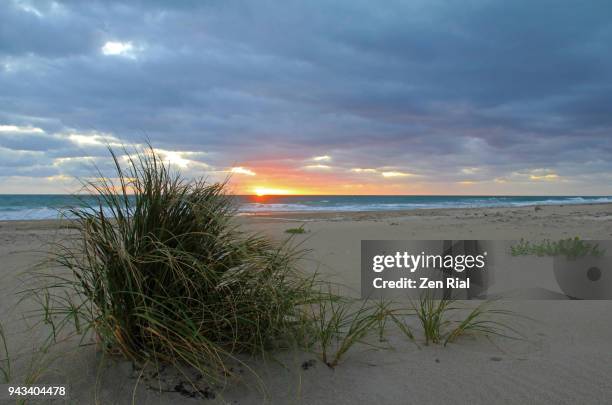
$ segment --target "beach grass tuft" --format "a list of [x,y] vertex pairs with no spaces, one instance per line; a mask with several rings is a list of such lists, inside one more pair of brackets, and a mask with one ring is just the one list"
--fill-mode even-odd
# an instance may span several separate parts
[[11,360],[9,354],[8,345],[5,331],[3,327],[2,323],[0,323],[0,347],[3,358],[0,358],[0,382],[5,384],[10,382],[12,378],[12,369]]
[[461,336],[470,335],[496,336],[500,337],[518,339],[522,337],[521,333],[515,328],[511,326],[511,319],[521,316],[513,311],[495,308],[493,300],[484,301],[468,312],[465,317],[457,319],[452,315],[466,309],[457,304],[456,300],[449,298],[436,298],[431,292],[425,292],[420,296],[418,301],[412,303],[412,307],[422,327],[426,346],[430,343],[446,345],[455,341]]
[[448,311],[452,309],[453,300],[443,299],[436,299],[433,294],[428,291],[419,296],[418,301],[412,303],[413,309],[423,329],[423,333],[425,338],[425,345],[432,343],[437,344],[441,342],[443,338],[443,329],[449,323],[445,316]]
[[113,178],[100,175],[98,179],[84,184],[86,192],[96,199],[82,199],[80,205],[67,211],[75,237],[60,242],[54,252],[54,261],[68,271],[72,276],[54,276],[37,295],[43,304],[46,322],[52,325],[55,334],[70,322],[80,334],[93,331],[100,347],[113,354],[119,354],[138,364],[155,364],[168,363],[193,367],[212,380],[220,381],[233,374],[228,364],[240,353],[257,354],[292,339],[295,331],[303,328],[305,307],[318,299],[315,276],[306,276],[299,271],[297,263],[303,252],[290,246],[288,242],[278,243],[260,235],[241,232],[232,222],[235,211],[234,201],[226,191],[225,183],[209,183],[204,180],[188,180],[172,170],[151,147],[133,154],[126,153],[123,161],[110,149],[115,171]]
[[304,227],[303,224],[302,226],[293,228],[289,228],[285,230],[285,233],[292,234],[303,234],[307,232]]
[[526,256],[530,255],[537,256],[565,256],[569,259],[573,259],[588,256],[600,257],[605,254],[605,250],[601,249],[597,243],[585,241],[577,236],[573,238],[562,239],[557,241],[553,241],[546,239],[542,241],[532,242],[522,239],[516,244],[512,246],[510,252],[512,256]]
[[382,339],[387,318],[391,317],[393,313],[389,303],[383,302],[372,305],[368,300],[358,301],[331,295],[328,299],[322,300],[317,304],[312,317],[315,321],[315,335],[321,354],[321,360],[330,368],[335,368],[341,361],[352,347],[360,343],[368,344],[364,339],[375,332]]

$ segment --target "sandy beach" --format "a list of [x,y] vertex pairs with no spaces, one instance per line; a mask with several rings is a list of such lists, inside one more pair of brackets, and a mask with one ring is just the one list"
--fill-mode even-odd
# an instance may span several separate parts
[[[181,377],[168,372],[163,384],[169,392],[159,392],[146,386],[145,373],[133,369],[128,362],[102,358],[94,345],[78,346],[78,341],[60,343],[43,361],[54,360],[41,376],[39,383],[59,383],[69,386],[71,403],[181,403],[221,403],[244,404],[273,403],[334,404],[377,403],[436,404],[441,403],[502,404],[609,404],[612,400],[612,302],[567,300],[534,301],[523,300],[501,303],[504,307],[530,317],[518,325],[525,334],[524,340],[465,338],[446,347],[416,345],[394,332],[388,337],[389,349],[380,349],[364,346],[355,347],[335,370],[330,369],[313,354],[293,351],[282,352],[267,361],[244,360],[260,378],[254,378],[249,370],[245,370],[243,380],[224,388],[211,387],[208,398],[190,397],[188,390],[175,390]],[[610,239],[612,235],[612,205],[602,204],[511,208],[445,209],[357,213],[276,213],[238,217],[239,225],[247,230],[266,233],[276,239],[287,238],[286,229],[303,225],[307,233],[295,236],[295,241],[310,251],[304,265],[307,271],[319,270],[324,279],[342,284],[345,293],[358,297],[360,278],[360,241],[364,239],[558,239],[578,236],[584,239]],[[0,320],[6,329],[10,352],[18,354],[17,373],[25,372],[32,351],[45,334],[29,317],[33,304],[19,301],[27,272],[43,259],[49,243],[62,234],[57,221],[8,221],[0,223]]]
[[195,404],[389,404],[457,404],[612,405],[612,52],[612,2],[604,0],[584,2],[480,1],[252,1],[0,0],[0,404],[186,405]]

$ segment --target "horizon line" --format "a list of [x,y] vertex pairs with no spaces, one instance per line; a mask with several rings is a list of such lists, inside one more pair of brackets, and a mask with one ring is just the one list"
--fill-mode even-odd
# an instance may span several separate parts
[[[268,194],[260,195],[253,193],[249,194],[227,193],[234,196],[263,197],[326,197],[612,197],[612,194]],[[94,196],[99,194],[91,193],[0,193],[0,196],[77,196],[90,195]]]

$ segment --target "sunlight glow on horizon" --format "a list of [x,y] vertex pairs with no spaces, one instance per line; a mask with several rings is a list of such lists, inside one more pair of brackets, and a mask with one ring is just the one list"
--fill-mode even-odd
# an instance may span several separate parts
[[296,195],[299,193],[296,193],[291,190],[275,188],[261,187],[257,187],[253,189],[253,191],[257,196],[274,195]]

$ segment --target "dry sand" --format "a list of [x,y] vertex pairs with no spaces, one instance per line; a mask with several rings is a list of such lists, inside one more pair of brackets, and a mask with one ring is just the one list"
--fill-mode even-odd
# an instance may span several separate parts
[[[93,345],[77,347],[75,342],[62,343],[47,359],[60,355],[41,378],[40,383],[52,382],[68,385],[73,403],[137,403],[217,403],[256,404],[260,403],[349,404],[359,403],[406,404],[468,403],[473,404],[612,404],[612,301],[523,301],[503,302],[504,307],[532,317],[535,321],[524,321],[519,324],[526,336],[525,340],[466,338],[445,348],[437,346],[418,347],[393,333],[388,337],[391,350],[374,350],[365,346],[356,347],[335,370],[331,370],[309,353],[285,352],[267,361],[247,361],[266,387],[263,395],[257,381],[245,368],[243,382],[221,390],[211,387],[214,398],[190,398],[186,393],[170,392],[158,393],[141,382],[134,389],[140,373],[125,362],[107,359],[100,365],[100,356]],[[316,268],[328,279],[345,285],[347,294],[358,295],[360,275],[360,240],[365,239],[556,239],[578,236],[585,239],[612,239],[612,205],[546,206],[536,212],[534,208],[454,209],[375,213],[277,214],[240,217],[239,221],[246,229],[264,232],[276,238],[285,238],[285,229],[303,224],[308,233],[295,237],[306,248],[312,249],[307,267]],[[45,244],[58,235],[57,222],[51,221],[0,222],[0,320],[7,331],[11,352],[18,355],[17,374],[23,373],[25,365],[30,364],[30,352],[45,334],[40,328],[33,328],[28,313],[32,303],[18,303],[24,273],[44,257]],[[168,371],[162,386],[173,391],[180,382],[180,378]]]

